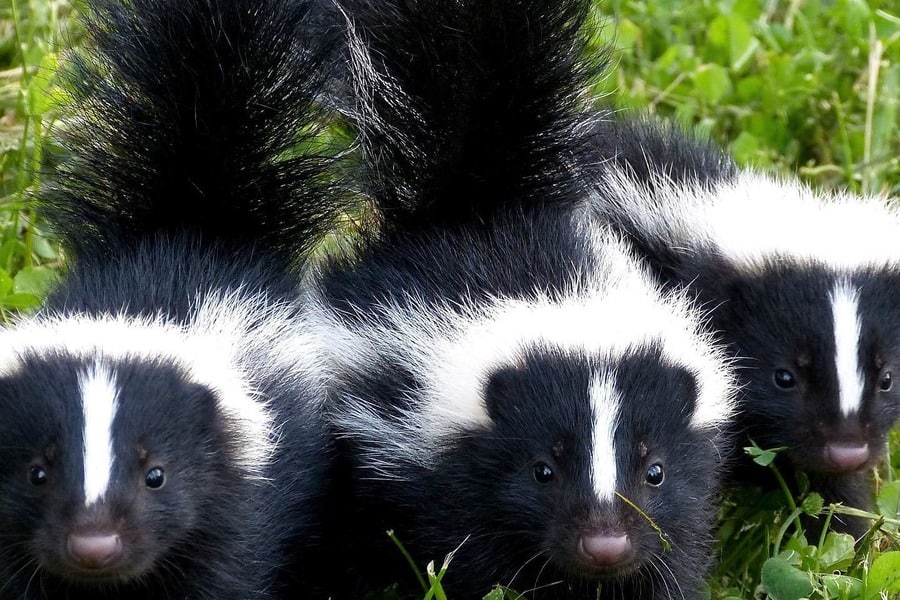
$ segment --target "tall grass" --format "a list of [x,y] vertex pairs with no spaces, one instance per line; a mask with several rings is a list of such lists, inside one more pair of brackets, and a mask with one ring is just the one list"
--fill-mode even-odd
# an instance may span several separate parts
[[[639,110],[674,119],[706,133],[732,152],[740,164],[794,174],[821,188],[843,188],[866,194],[900,195],[900,9],[895,0],[672,0],[668,2],[607,0],[596,5],[596,45],[613,44],[619,51],[612,73],[594,91],[624,110]],[[739,502],[726,499],[721,510],[719,565],[710,580],[710,597],[720,600],[741,598],[874,600],[900,597],[900,547],[897,512],[900,502],[900,480],[893,466],[900,465],[900,435],[893,433],[888,463],[876,473],[878,496],[875,527],[861,542],[831,532],[810,540],[796,524],[798,515],[823,511],[823,517],[848,508],[822,506],[821,498],[809,491],[795,498],[786,492],[744,491]],[[73,11],[69,0],[0,0],[0,320],[7,320],[14,311],[33,309],[63,263],[58,249],[49,241],[26,201],[41,186],[41,173],[47,169],[48,132],[54,125],[59,95],[53,80],[62,47],[77,35],[66,28]],[[427,597],[444,598],[439,582],[447,565],[423,576],[431,589]],[[515,596],[510,592],[494,590],[492,600]]]
[[32,194],[40,185],[49,130],[55,121],[56,92],[53,83],[59,57],[60,42],[70,7],[67,2],[56,0],[1,0],[0,5],[0,129],[0,320],[7,321],[12,312],[32,309],[39,305],[42,296],[55,279],[60,260],[58,249],[47,239],[28,202]]

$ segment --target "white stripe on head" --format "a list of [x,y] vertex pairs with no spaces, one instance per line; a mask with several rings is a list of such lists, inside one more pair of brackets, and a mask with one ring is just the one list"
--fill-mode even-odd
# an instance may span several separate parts
[[[394,436],[416,440],[417,456],[409,459],[419,461],[425,447],[436,449],[461,431],[490,427],[491,421],[484,403],[484,389],[491,373],[503,367],[520,364],[527,352],[544,349],[582,357],[591,356],[610,365],[651,348],[661,350],[663,365],[686,368],[696,379],[699,388],[690,426],[707,431],[727,424],[735,410],[735,385],[728,358],[704,326],[704,317],[685,290],[663,294],[620,239],[599,234],[589,240],[596,248],[598,266],[584,273],[573,273],[571,288],[557,292],[535,290],[530,296],[473,301],[465,299],[454,305],[428,304],[414,297],[366,308],[367,322],[347,326],[322,298],[314,299],[311,322],[329,356],[331,377],[338,380],[368,371],[386,359],[400,369],[415,374],[419,385],[408,392],[411,405],[416,407],[409,419],[392,421],[384,427],[396,429]],[[341,418],[347,429],[362,432],[376,430],[370,417],[379,411],[365,411],[356,418]]]
[[616,389],[614,376],[606,373],[596,373],[590,386],[589,393],[592,408],[593,428],[593,440],[591,459],[591,479],[594,490],[599,500],[610,502],[614,499],[617,480],[615,440],[615,434],[618,424],[621,397]]
[[864,387],[864,378],[860,370],[858,360],[859,352],[860,326],[858,310],[858,292],[845,280],[836,284],[830,295],[834,325],[835,355],[835,363],[839,389],[839,403],[842,414],[848,416],[859,409]]
[[[308,358],[305,351],[313,346],[310,337],[303,332],[305,325],[290,305],[270,302],[264,294],[249,294],[238,291],[213,293],[198,299],[194,313],[186,323],[174,322],[164,317],[137,317],[125,314],[44,313],[17,323],[13,328],[0,330],[0,375],[11,375],[22,369],[26,357],[50,358],[62,355],[89,362],[99,360],[109,363],[132,361],[169,364],[182,370],[188,379],[213,391],[231,433],[242,440],[243,453],[235,457],[235,465],[244,470],[249,477],[260,477],[274,450],[277,436],[266,401],[257,390],[274,376],[289,384],[296,378],[299,390],[318,364],[311,352]],[[319,385],[318,377],[309,377],[310,387]]]
[[118,391],[113,373],[96,363],[91,369],[78,374],[78,383],[82,404],[84,421],[83,440],[83,473],[85,505],[89,506],[102,499],[108,487],[114,463],[113,434],[113,423],[118,405]]

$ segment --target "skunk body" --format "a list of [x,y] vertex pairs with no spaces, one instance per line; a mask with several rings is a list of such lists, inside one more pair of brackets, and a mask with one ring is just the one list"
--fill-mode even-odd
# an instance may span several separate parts
[[[663,281],[674,286],[689,285],[702,305],[710,308],[714,326],[739,362],[742,388],[740,418],[735,422],[744,438],[766,448],[786,446],[787,466],[808,473],[812,489],[823,493],[825,500],[865,508],[872,502],[867,470],[881,459],[888,431],[900,414],[900,396],[891,379],[900,362],[900,311],[893,304],[900,287],[900,252],[893,242],[900,234],[900,214],[879,199],[816,193],[803,185],[736,168],[722,153],[667,129],[634,123],[598,125],[597,148],[607,162],[593,201],[603,227],[612,226],[631,240]],[[839,527],[861,534],[866,523],[847,518]]]
[[328,41],[305,30],[305,3],[286,0],[94,1],[87,19],[88,50],[75,58],[67,80],[75,101],[62,141],[71,155],[41,195],[40,209],[73,256],[69,271],[39,314],[0,334],[0,599],[73,598],[269,598],[277,591],[277,568],[301,557],[315,536],[330,453],[319,415],[320,382],[296,296],[293,270],[330,223],[336,196],[329,190],[328,161],[289,153],[315,129],[314,99],[326,77]]
[[[347,2],[358,108],[356,119],[365,160],[365,186],[378,211],[380,228],[360,245],[357,255],[327,265],[309,292],[319,346],[327,349],[334,405],[330,413],[348,469],[350,538],[340,549],[341,566],[354,565],[361,588],[402,578],[405,587],[413,574],[384,532],[391,528],[420,566],[457,549],[442,584],[450,595],[478,598],[500,583],[534,598],[597,598],[695,598],[710,558],[709,542],[723,425],[731,414],[733,388],[726,360],[703,331],[702,319],[681,293],[663,295],[620,240],[582,226],[577,208],[587,197],[579,162],[589,123],[578,96],[592,70],[584,65],[581,33],[589,3],[581,1],[426,0],[413,2]],[[648,519],[664,531],[664,543]]]

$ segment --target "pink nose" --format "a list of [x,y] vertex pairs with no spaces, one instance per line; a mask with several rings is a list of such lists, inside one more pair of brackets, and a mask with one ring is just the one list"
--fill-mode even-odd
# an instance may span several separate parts
[[850,472],[856,470],[865,464],[869,457],[869,449],[867,443],[852,445],[854,444],[827,443],[824,448],[824,456],[826,464],[833,470],[839,472]]
[[83,568],[92,569],[99,569],[110,565],[120,558],[122,554],[122,544],[119,536],[115,534],[93,534],[69,534],[68,539],[68,551],[71,559]]
[[608,535],[597,534],[581,536],[578,543],[578,550],[581,555],[589,559],[594,565],[602,567],[612,567],[620,564],[628,560],[632,553],[632,545],[627,535]]

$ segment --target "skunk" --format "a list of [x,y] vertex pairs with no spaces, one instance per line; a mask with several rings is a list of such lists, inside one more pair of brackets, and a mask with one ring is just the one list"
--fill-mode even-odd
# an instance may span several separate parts
[[728,361],[704,328],[703,316],[681,292],[662,294],[622,240],[582,226],[579,209],[588,193],[580,165],[592,116],[580,95],[597,67],[582,61],[588,0],[404,0],[386,1],[347,0],[341,4],[349,18],[349,55],[357,105],[353,115],[362,148],[362,186],[374,205],[375,220],[352,253],[332,258],[309,283],[310,321],[328,362],[329,412],[347,470],[346,537],[337,550],[341,567],[352,570],[351,590],[331,591],[351,597],[395,579],[412,596],[411,571],[384,532],[391,528],[420,567],[456,551],[442,585],[450,596],[475,599],[501,583],[534,598],[697,598],[709,560],[714,497],[735,392]]
[[329,78],[330,41],[307,28],[307,5],[302,0],[92,0],[85,21],[87,48],[74,56],[65,79],[72,101],[60,141],[68,153],[37,202],[71,259],[63,280],[37,315],[0,335],[0,599],[139,598],[243,599],[274,597],[278,566],[302,562],[303,551],[315,541],[331,452],[321,419],[322,382],[296,289],[302,260],[331,225],[340,202],[331,158],[296,151],[299,144],[313,145],[323,116],[316,100]]
[[[880,199],[817,192],[800,183],[737,168],[730,159],[707,143],[691,139],[664,125],[612,120],[595,125],[595,151],[602,166],[590,206],[600,228],[611,226],[632,241],[661,280],[675,286],[690,286],[701,305],[711,308],[712,322],[740,366],[740,417],[734,422],[744,438],[763,447],[787,447],[785,468],[807,473],[812,489],[821,492],[826,500],[866,509],[871,504],[870,468],[882,458],[888,432],[900,415],[900,389],[894,389],[892,372],[900,367],[900,311],[893,299],[900,293],[900,251],[892,241],[900,237],[900,213]],[[845,519],[836,527],[859,535],[866,529],[863,519]],[[747,478],[748,469],[735,469],[736,478]]]

